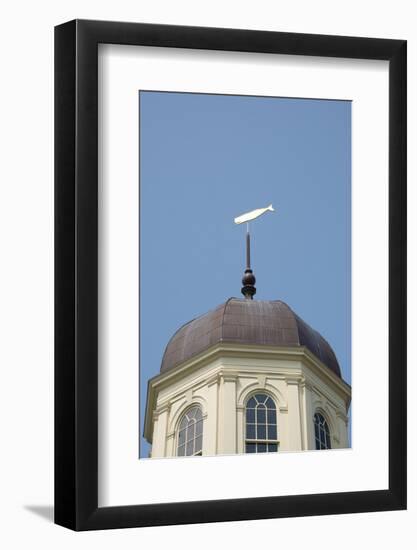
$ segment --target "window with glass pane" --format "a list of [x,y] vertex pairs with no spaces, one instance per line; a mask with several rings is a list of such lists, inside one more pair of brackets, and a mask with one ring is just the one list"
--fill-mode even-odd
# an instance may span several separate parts
[[316,446],[316,450],[331,449],[331,443],[329,427],[325,419],[322,414],[316,413],[314,416],[315,441]]
[[252,396],[248,401],[246,407],[246,436],[245,449],[246,453],[253,453],[274,452],[278,452],[278,444],[277,423],[276,406],[272,398],[266,394],[259,394]]
[[183,416],[179,425],[177,451],[178,456],[202,456],[203,418],[201,408],[197,406],[194,406],[187,411]]

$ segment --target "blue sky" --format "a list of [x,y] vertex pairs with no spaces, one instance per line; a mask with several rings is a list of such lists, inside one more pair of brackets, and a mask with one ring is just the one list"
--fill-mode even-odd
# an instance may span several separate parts
[[[165,346],[172,335],[181,325],[219,305],[231,296],[240,297],[241,279],[245,264],[245,226],[235,226],[233,218],[249,210],[273,204],[276,212],[267,214],[251,225],[252,265],[257,281],[257,300],[284,300],[301,317],[327,339],[335,351],[345,380],[350,384],[350,301],[351,251],[350,247],[351,199],[351,102],[343,101],[153,92],[140,92],[140,259],[141,263],[140,298],[141,329],[140,340],[140,415],[142,436],[147,380],[158,373]],[[141,437],[140,456],[148,456],[149,445]]]

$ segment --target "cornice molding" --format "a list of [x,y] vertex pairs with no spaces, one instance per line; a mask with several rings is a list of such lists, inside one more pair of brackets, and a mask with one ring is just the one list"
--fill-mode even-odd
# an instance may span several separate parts
[[221,358],[236,358],[240,357],[250,359],[265,359],[280,360],[299,361],[304,359],[308,366],[312,365],[319,369],[320,373],[337,386],[341,387],[345,392],[350,390],[350,386],[344,380],[340,378],[325,365],[304,346],[296,347],[283,347],[248,345],[237,345],[223,342],[215,345],[209,348],[200,354],[181,364],[165,373],[159,374],[149,380],[153,386],[164,385],[168,382],[173,379],[179,378],[186,373],[193,372],[195,369]]

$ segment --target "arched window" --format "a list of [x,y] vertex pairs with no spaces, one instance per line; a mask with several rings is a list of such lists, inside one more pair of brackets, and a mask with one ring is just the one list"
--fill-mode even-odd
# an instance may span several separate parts
[[272,398],[265,394],[260,393],[251,397],[248,401],[246,407],[246,436],[245,447],[246,453],[277,452],[278,448],[276,407]]
[[331,449],[331,441],[329,428],[328,424],[322,414],[316,412],[314,416],[314,420],[315,438],[316,450],[327,449]]
[[183,416],[179,425],[177,451],[177,456],[202,456],[202,451],[203,419],[201,408],[198,406],[192,406]]

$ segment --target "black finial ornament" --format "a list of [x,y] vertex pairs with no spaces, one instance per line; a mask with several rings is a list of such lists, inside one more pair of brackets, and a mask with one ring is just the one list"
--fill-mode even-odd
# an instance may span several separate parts
[[246,243],[246,268],[242,280],[242,287],[241,291],[245,298],[252,300],[254,295],[256,294],[256,289],[255,287],[256,279],[250,266],[250,243],[249,224],[247,224]]
[[256,293],[255,282],[256,284],[256,279],[253,273],[252,269],[246,269],[243,276],[242,281],[243,286],[241,290],[242,293],[246,299],[253,299],[253,297]]

